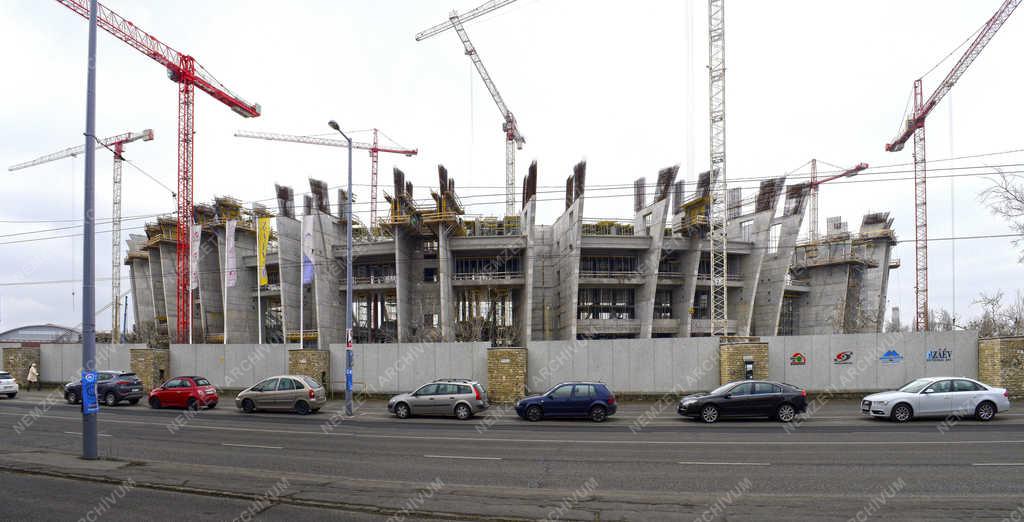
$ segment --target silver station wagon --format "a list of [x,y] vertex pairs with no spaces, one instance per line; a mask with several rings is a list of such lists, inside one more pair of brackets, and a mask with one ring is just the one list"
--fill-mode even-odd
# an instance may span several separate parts
[[415,415],[453,416],[461,420],[465,420],[489,407],[486,391],[479,383],[468,379],[439,379],[423,385],[413,392],[393,396],[388,403],[388,410],[401,420]]

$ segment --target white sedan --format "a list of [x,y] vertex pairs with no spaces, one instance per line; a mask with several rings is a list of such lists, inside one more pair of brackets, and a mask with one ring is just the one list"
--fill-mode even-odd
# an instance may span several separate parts
[[0,394],[5,395],[9,398],[14,398],[17,394],[19,390],[19,386],[13,376],[8,372],[0,371]]
[[897,422],[906,422],[917,416],[923,417],[928,416],[972,416],[981,421],[989,421],[998,413],[1010,409],[1010,403],[1006,389],[989,386],[972,379],[961,377],[928,377],[914,380],[897,390],[868,395],[861,402],[861,414],[892,419]]

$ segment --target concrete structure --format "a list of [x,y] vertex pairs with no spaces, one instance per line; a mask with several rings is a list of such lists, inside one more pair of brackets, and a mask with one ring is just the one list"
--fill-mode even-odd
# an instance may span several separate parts
[[[584,218],[586,163],[579,163],[566,181],[565,210],[551,225],[536,224],[536,163],[524,181],[522,212],[501,218],[468,217],[445,168],[438,167],[438,188],[430,190],[432,205],[413,199],[413,186],[395,169],[393,194],[385,195],[391,210],[380,222],[354,226],[354,339],[355,343],[486,342],[495,347],[529,346],[538,341],[706,336],[710,333],[710,263],[706,241],[709,173],[700,174],[695,190],[688,194],[674,167],[660,171],[652,201],[647,201],[643,180],[638,181],[633,218],[624,220]],[[731,336],[876,332],[881,330],[889,270],[899,265],[890,257],[895,238],[887,213],[868,214],[856,235],[849,234],[840,220],[831,218],[829,232],[816,243],[798,242],[808,185],[785,185],[785,177],[766,179],[749,198],[737,187],[729,192],[728,332]],[[325,350],[333,343],[344,343],[344,211],[331,208],[325,183],[312,179],[300,215],[296,215],[293,191],[277,186],[278,208],[267,256],[268,284],[261,289],[259,307],[256,301],[255,219],[269,213],[261,207],[244,209],[232,198],[218,198],[213,205],[197,207],[196,217],[203,228],[198,291],[194,292],[193,338],[198,342],[256,343],[262,326],[264,343],[300,343],[305,348]],[[132,236],[126,263],[130,268],[138,330],[165,333],[174,320],[174,220],[162,219],[146,227],[147,237]],[[237,284],[224,285],[226,221],[236,220]],[[312,280],[303,284],[304,257],[313,271]],[[350,199],[340,191],[339,208]]]

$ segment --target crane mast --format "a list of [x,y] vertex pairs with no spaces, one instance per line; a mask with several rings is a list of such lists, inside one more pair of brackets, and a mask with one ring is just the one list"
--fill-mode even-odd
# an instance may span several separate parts
[[727,220],[726,197],[727,192],[725,106],[725,51],[724,0],[709,0],[709,125],[710,195],[711,201],[709,212],[709,229],[711,272],[710,306],[711,310],[711,335],[723,336],[727,334],[728,318],[727,305]]
[[517,149],[521,150],[525,140],[519,131],[516,119],[509,109],[465,30],[463,23],[511,3],[516,0],[493,0],[463,14],[452,11],[447,22],[435,26],[416,35],[417,42],[450,29],[454,29],[464,46],[465,54],[469,56],[496,105],[504,120],[502,129],[505,134],[506,148],[506,175],[505,179],[506,193],[506,215],[515,215],[515,154]]
[[[166,69],[169,79],[178,84],[178,172],[176,250],[176,312],[177,318],[176,341],[187,342],[191,325],[191,297],[189,275],[189,228],[193,221],[194,153],[194,105],[196,87],[227,106],[242,117],[258,117],[261,113],[260,105],[246,101],[223,85],[191,56],[178,51],[143,30],[104,5],[98,4],[97,26],[154,60]],[[89,0],[55,0],[84,18],[89,19]]]
[[[154,138],[152,129],[147,129],[140,132],[130,132],[95,141],[95,148],[105,147],[112,150],[114,154],[113,162],[112,229],[111,277],[112,281],[112,304],[111,344],[119,344],[122,325],[120,312],[121,306],[121,262],[120,249],[122,221],[122,168],[124,145],[136,141],[150,141]],[[8,171],[14,171],[70,157],[75,157],[85,152],[85,145],[80,145],[40,157],[30,161],[11,166]]]
[[915,331],[925,331],[929,330],[928,277],[927,182],[925,119],[936,106],[948,93],[1023,0],[1005,0],[984,25],[964,53],[931,95],[925,99],[922,79],[915,80],[913,91],[914,104],[913,113],[902,132],[884,148],[889,152],[901,151],[913,136],[913,150],[915,190]]

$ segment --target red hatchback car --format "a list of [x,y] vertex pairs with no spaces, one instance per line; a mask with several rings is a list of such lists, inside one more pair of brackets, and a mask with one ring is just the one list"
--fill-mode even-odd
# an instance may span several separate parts
[[149,395],[149,405],[155,409],[166,407],[176,407],[194,409],[202,407],[215,408],[219,399],[216,388],[204,377],[194,376],[182,376],[170,379],[159,387],[151,391]]

